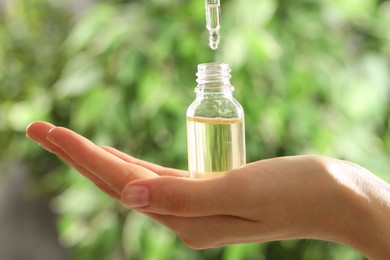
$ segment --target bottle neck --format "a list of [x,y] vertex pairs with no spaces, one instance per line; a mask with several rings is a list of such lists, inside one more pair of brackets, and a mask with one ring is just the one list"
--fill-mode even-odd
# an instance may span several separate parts
[[214,63],[206,63],[198,65],[197,80],[198,86],[194,89],[198,96],[208,97],[211,96],[232,96],[234,88],[230,83],[231,74],[230,73],[231,70],[228,64],[216,62]]

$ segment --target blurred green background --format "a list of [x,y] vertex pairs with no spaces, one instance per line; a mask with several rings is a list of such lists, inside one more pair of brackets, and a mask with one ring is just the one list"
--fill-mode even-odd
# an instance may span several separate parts
[[[187,169],[185,116],[186,108],[194,98],[196,64],[213,61],[222,61],[231,65],[236,97],[244,107],[246,115],[247,159],[251,161],[278,156],[302,154],[319,154],[353,161],[369,169],[380,177],[390,182],[389,164],[390,146],[390,0],[222,0],[222,41],[219,51],[211,51],[208,46],[203,0],[95,1],[45,0],[2,0],[0,4],[0,196],[0,244],[11,259],[239,259],[364,259],[357,252],[344,246],[326,242],[304,240],[242,245],[199,251],[188,249],[170,231],[137,213],[124,209],[56,158],[25,138],[25,128],[33,120],[44,120],[73,129],[99,144],[110,145],[138,157],[164,165]],[[35,243],[27,258],[23,258],[21,250]],[[38,220],[49,219],[39,225],[32,224],[34,210]],[[43,245],[45,231],[51,234],[47,247]],[[37,227],[37,231],[29,231],[28,225]],[[39,250],[47,255],[37,257]],[[49,251],[50,245],[59,250]]]

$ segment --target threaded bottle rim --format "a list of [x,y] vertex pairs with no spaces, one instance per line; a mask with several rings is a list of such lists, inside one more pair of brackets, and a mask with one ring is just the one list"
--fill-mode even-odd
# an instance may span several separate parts
[[231,76],[230,72],[231,72],[230,66],[228,64],[220,62],[214,62],[210,63],[203,63],[198,65],[197,68],[198,70],[196,74],[197,78],[197,83],[200,84],[214,83],[221,82],[229,83]]

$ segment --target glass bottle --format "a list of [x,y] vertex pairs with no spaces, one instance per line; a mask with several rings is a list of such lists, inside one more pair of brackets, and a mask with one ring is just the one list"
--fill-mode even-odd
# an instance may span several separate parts
[[196,98],[188,108],[187,113],[187,136],[188,154],[189,172],[191,178],[199,179],[217,176],[235,168],[238,168],[246,163],[244,119],[244,112],[242,107],[239,103],[233,96],[234,87],[230,83],[230,68],[228,64],[222,63],[206,63],[198,65],[197,80],[198,86],[195,88]]

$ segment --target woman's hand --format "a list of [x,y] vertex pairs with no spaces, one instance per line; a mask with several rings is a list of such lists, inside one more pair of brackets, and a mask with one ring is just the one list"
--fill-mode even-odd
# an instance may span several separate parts
[[139,160],[108,147],[99,147],[68,129],[57,127],[45,122],[34,122],[27,128],[27,136],[38,143],[44,148],[58,155],[97,185],[101,189],[127,206],[135,209],[153,218],[173,230],[188,247],[200,249],[231,244],[305,238],[327,240],[346,244],[375,259],[386,259],[390,254],[390,226],[388,222],[390,215],[390,186],[362,167],[349,162],[318,156],[304,156],[284,157],[258,161],[234,170],[222,176],[211,179],[201,180],[178,178],[188,175],[185,171],[167,168]]

